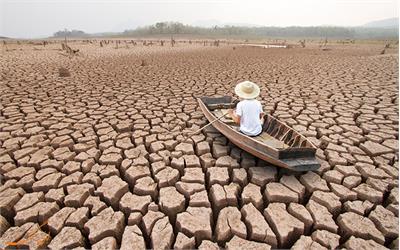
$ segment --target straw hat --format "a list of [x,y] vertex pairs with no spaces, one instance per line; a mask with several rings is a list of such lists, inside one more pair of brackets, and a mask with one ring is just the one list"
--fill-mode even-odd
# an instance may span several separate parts
[[260,89],[258,85],[252,82],[248,81],[243,81],[245,82],[241,82],[236,85],[235,90],[236,95],[244,99],[252,99],[256,98],[259,94],[260,93]]

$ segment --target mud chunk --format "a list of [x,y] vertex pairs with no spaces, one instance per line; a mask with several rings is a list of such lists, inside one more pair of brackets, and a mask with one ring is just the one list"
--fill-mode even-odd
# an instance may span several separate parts
[[144,214],[147,212],[147,208],[149,204],[150,204],[152,200],[150,196],[149,195],[143,196],[136,195],[129,192],[126,192],[122,197],[119,202],[119,207],[122,212],[128,217],[130,213],[137,212]]
[[101,155],[100,160],[99,158],[99,163],[103,165],[108,165],[108,164],[117,166],[121,166],[120,165],[123,159],[122,158],[121,154],[117,153],[108,153],[110,154],[105,154]]
[[183,155],[183,158],[185,163],[185,167],[188,168],[200,168],[201,166],[200,160],[199,160],[198,156],[194,155]]
[[138,226],[134,225],[135,226],[129,226],[125,227],[125,229],[123,233],[121,244],[121,250],[140,249],[146,249],[146,247],[143,235],[141,231]]
[[352,189],[353,191],[357,193],[358,198],[362,200],[367,200],[373,203],[382,203],[383,197],[383,193],[373,188],[367,184],[366,183],[362,183],[364,184],[361,184],[355,188]]
[[363,215],[370,212],[370,211],[373,207],[374,204],[368,201],[369,200],[363,201],[357,200],[355,201],[348,201],[344,203],[344,209],[348,212],[353,212],[358,214]]
[[264,242],[272,246],[273,247],[277,247],[277,240],[275,234],[269,226],[260,211],[257,210],[255,206],[251,203],[242,206],[241,213],[249,231],[249,238],[252,240]]
[[65,222],[67,219],[76,209],[71,207],[64,207],[52,216],[50,217],[48,221],[48,225],[50,232],[53,236],[58,234],[64,226]]
[[167,150],[172,151],[176,148],[175,147],[178,143],[177,141],[173,140],[168,140],[163,142],[166,149]]
[[97,189],[100,185],[101,186],[102,181],[100,177],[97,174],[93,173],[88,173],[82,178],[82,182],[84,183],[88,183],[93,184]]
[[40,180],[36,182],[32,185],[32,188],[34,192],[38,192],[41,191],[46,192],[50,190],[58,187],[58,185],[63,177],[63,174],[59,173],[55,173],[46,176]]
[[146,196],[144,195],[149,195],[153,198],[151,199],[156,199],[157,193],[157,183],[155,183],[151,177],[147,176],[137,180],[135,185],[134,186],[133,193],[139,195]]
[[50,235],[46,233],[41,230],[39,224],[35,224],[27,231],[23,238],[18,241],[17,244],[18,248],[29,249],[41,249],[46,248],[49,243],[50,243],[51,239]]
[[225,246],[227,250],[237,250],[244,249],[263,250],[267,250],[271,249],[271,246],[265,243],[258,242],[254,241],[250,241],[245,239],[243,239],[235,235],[234,235],[232,239],[228,242],[227,242]]
[[322,250],[327,249],[321,245],[317,242],[312,240],[313,239],[309,236],[306,236],[302,235],[299,240],[298,239],[294,245],[293,245],[291,249],[294,250]]
[[10,162],[4,164],[0,164],[0,174],[3,174],[13,170],[17,168],[16,167],[14,163]]
[[103,202],[101,201],[99,197],[95,196],[90,196],[85,200],[84,205],[85,206],[89,208],[92,216],[95,216],[99,214],[103,209],[107,208],[107,205]]
[[277,179],[277,169],[274,167],[250,167],[248,171],[248,172],[250,176],[250,182],[251,182],[261,187],[264,187],[264,185],[272,181],[276,181]]
[[323,179],[317,174],[313,172],[310,171],[306,173],[308,174],[303,174],[300,178],[300,182],[304,185],[309,193],[313,193],[313,192],[318,190],[323,191],[329,192],[330,191],[325,180]]
[[207,175],[208,183],[210,187],[214,184],[217,184],[224,185],[229,183],[229,173],[227,168],[221,167],[212,167],[207,169]]
[[183,157],[178,157],[180,158],[173,158],[171,161],[171,167],[175,168],[176,169],[181,173],[183,174],[183,172],[185,168],[185,162]]
[[0,215],[0,235],[3,235],[5,231],[9,230],[7,229],[10,228],[10,224],[8,222],[4,217]]
[[360,144],[359,148],[360,147],[363,150],[370,156],[375,156],[379,155],[393,152],[393,149],[387,147],[381,144],[374,142],[370,141],[366,141],[365,143]]
[[210,208],[198,207],[188,207],[186,211],[178,214],[176,221],[176,226],[179,231],[190,237],[195,237],[197,244],[206,239],[211,240],[212,236],[211,219],[212,221],[212,212]]
[[304,223],[306,232],[310,231],[314,221],[310,213],[309,212],[303,205],[295,203],[290,203],[287,209],[289,213]]
[[371,220],[367,218],[352,212],[347,212],[338,216],[337,221],[341,229],[345,235],[350,236],[354,236],[362,238],[367,240],[372,239],[380,244],[384,244],[385,239],[382,233],[376,228],[374,224]]
[[133,212],[132,214],[131,212],[128,218],[128,225],[130,226],[135,225],[139,225],[139,224],[142,220],[143,215],[141,214],[143,213],[137,212]]
[[207,153],[210,153],[210,147],[208,143],[209,142],[203,141],[196,144],[196,155],[200,156]]
[[203,184],[197,183],[189,183],[178,181],[175,185],[176,189],[181,193],[188,199],[189,199],[192,194],[205,190],[205,186]]
[[384,249],[389,249],[377,243],[373,240],[372,239],[368,240],[351,236],[345,243],[343,246],[347,249],[351,250],[368,249],[379,249],[383,250]]
[[168,217],[164,217],[164,218],[157,220],[152,230],[151,237],[152,245],[153,249],[171,249],[173,243],[174,237],[173,229],[168,219]]
[[215,165],[216,160],[214,159],[210,153],[206,153],[206,154],[200,156],[200,161],[201,165],[204,170]]
[[383,169],[375,167],[372,163],[368,164],[360,162],[357,162],[356,165],[357,170],[361,173],[361,176],[365,178],[365,179],[370,177],[373,178],[379,179],[390,178],[390,174],[389,176]]
[[220,249],[217,243],[213,242],[209,240],[203,240],[198,248],[200,250],[220,250]]
[[125,178],[128,182],[131,187],[134,187],[136,181],[142,177],[151,176],[150,170],[148,166],[133,166],[129,168],[128,168],[125,173]]
[[361,175],[358,171],[355,166],[348,166],[337,165],[334,169],[340,172],[345,176],[361,176]]
[[399,191],[398,187],[394,188],[393,188],[390,193],[388,198],[391,203],[395,204],[399,204]]
[[232,182],[234,182],[238,184],[243,187],[244,186],[246,185],[248,181],[247,180],[247,173],[245,169],[243,168],[239,168],[237,169],[233,169],[232,174]]
[[267,184],[265,190],[264,194],[266,198],[270,203],[275,202],[282,202],[286,203],[295,202],[297,203],[299,200],[298,194],[294,192],[282,184],[280,183],[272,182]]
[[45,196],[45,200],[48,202],[57,202],[58,205],[62,205],[64,200],[65,194],[63,188],[58,188],[60,189],[52,189],[47,192]]
[[352,188],[357,186],[361,183],[362,179],[360,176],[348,176],[343,179],[343,186],[348,187],[346,188],[352,189]]
[[68,218],[65,223],[65,226],[69,226],[79,228],[77,229],[82,229],[84,228],[84,224],[88,221],[89,213],[89,209],[86,207],[81,207],[77,209],[77,210],[70,214]]
[[214,204],[214,209],[219,210],[227,206],[237,206],[238,204],[237,200],[239,191],[239,187],[236,183],[231,183],[231,184],[223,186],[216,184],[213,185],[210,190],[210,196],[213,206]]
[[288,188],[294,192],[295,192],[298,194],[299,200],[303,200],[305,193],[306,190],[304,186],[299,182],[295,176],[291,175],[285,175],[281,177],[280,182],[280,183],[284,185]]
[[59,211],[59,206],[54,202],[39,202],[33,206],[24,210],[17,212],[16,216],[14,218],[15,225],[19,226],[22,225],[27,222],[31,222],[38,223],[40,224],[44,222],[58,211]]
[[344,175],[340,172],[336,170],[328,170],[330,171],[326,171],[323,175],[323,179],[324,179],[329,182],[338,183],[336,184],[341,184],[344,177]]
[[195,238],[193,237],[188,237],[184,234],[180,232],[178,232],[175,242],[174,247],[174,249],[180,250],[189,249],[194,249],[195,247]]
[[150,207],[152,204],[149,205],[149,210],[146,214],[146,215],[142,217],[143,227],[145,233],[149,238],[151,235],[151,234],[154,224],[160,219],[166,216],[162,213],[157,210],[159,209],[151,209],[151,207]]
[[18,167],[4,174],[5,179],[15,179],[19,180],[25,176],[29,175],[36,174],[36,170],[34,168],[30,167]]
[[213,143],[212,148],[212,154],[214,158],[218,159],[220,157],[229,155],[228,154],[228,148],[229,147],[225,146],[215,143]]
[[84,202],[90,194],[88,190],[74,190],[76,191],[71,191],[64,199],[64,204],[67,206],[69,206],[77,208],[81,207],[84,203]]
[[17,226],[8,228],[5,233],[1,235],[0,240],[0,246],[2,249],[6,249],[6,247],[10,248],[10,242],[18,242],[31,228],[35,228],[35,224],[33,223],[26,223],[21,226]]
[[82,193],[86,191],[93,195],[94,191],[94,186],[92,184],[86,183],[82,183],[84,184],[72,185],[67,186],[67,192],[70,194],[77,192],[78,192]]
[[224,167],[230,169],[235,169],[240,167],[238,161],[230,156],[223,156],[221,157],[220,157],[216,160],[215,165],[217,167]]
[[193,155],[195,153],[193,147],[193,145],[188,143],[183,143],[183,142],[179,144],[175,147],[176,152],[177,151],[181,151],[184,155]]
[[172,218],[175,218],[177,214],[185,210],[185,197],[177,191],[175,187],[166,187],[160,189],[159,201],[160,209],[166,214]]
[[312,240],[313,240],[330,249],[337,249],[339,246],[340,235],[334,234],[328,231],[324,230],[317,230],[313,232],[311,236]]
[[118,240],[120,240],[123,231],[124,225],[124,216],[122,212],[114,212],[112,208],[110,207],[100,212],[97,216],[92,217],[89,221],[85,223],[84,228],[87,234],[91,244],[93,244],[99,241],[104,238],[109,236],[114,237]]
[[39,202],[43,202],[45,200],[44,197],[44,193],[42,192],[35,192],[33,193],[28,193],[24,194],[20,200],[14,205],[14,211],[17,212],[25,209],[31,207]]
[[330,183],[330,186],[332,191],[335,195],[339,197],[340,201],[349,201],[356,200],[357,198],[357,193],[353,191],[352,191],[346,187],[345,186],[333,183]]
[[312,195],[310,199],[311,200],[313,200],[320,204],[324,206],[328,209],[328,211],[334,215],[336,215],[340,212],[342,204],[341,203],[339,197],[334,194],[335,193],[329,192],[315,191]]
[[55,159],[60,161],[64,161],[64,162],[73,160],[76,154],[75,152],[71,152],[69,148],[67,147],[60,147],[53,151],[51,154],[54,158]]
[[151,143],[149,149],[150,147],[150,152],[155,153],[164,149],[165,148],[163,143],[159,141],[157,142],[155,142]]
[[260,187],[252,183],[250,183],[246,186],[245,186],[242,192],[241,197],[242,205],[249,203],[252,203],[257,209],[261,210],[263,205],[263,201]]
[[115,238],[113,237],[107,237],[105,238],[90,247],[94,250],[102,250],[113,249],[117,249],[117,242]]
[[81,170],[81,164],[82,163],[73,161],[69,161],[63,166],[61,171],[66,174],[68,175]]
[[158,172],[155,176],[155,178],[160,188],[169,186],[173,186],[178,181],[180,176],[179,171],[170,167],[167,167],[162,170]]
[[292,245],[304,232],[304,223],[299,220],[295,217],[291,215],[286,211],[286,207],[284,203],[270,203],[264,211],[264,215],[267,221],[271,226],[277,234],[278,241],[281,248],[286,248]]
[[115,208],[119,207],[118,206],[118,203],[120,199],[124,194],[128,192],[128,184],[119,177],[117,176],[111,176],[111,177],[104,179],[101,186],[97,189],[95,193],[97,194],[110,205],[111,205]]
[[195,167],[193,168],[185,168],[184,170],[184,174],[181,178],[181,181],[189,183],[199,183],[204,184],[205,180],[204,175],[201,168],[199,167]]
[[333,233],[337,232],[338,227],[332,217],[333,217],[326,207],[323,206],[312,200],[310,200],[306,206],[306,207],[312,216],[314,221],[314,225],[313,228],[316,229],[327,230]]
[[373,188],[379,191],[384,193],[388,191],[389,190],[391,185],[393,185],[393,182],[391,178],[389,179],[378,179],[370,177],[369,177],[366,182],[366,184],[367,184]]
[[246,226],[241,220],[241,214],[239,210],[235,207],[225,207],[219,212],[216,227],[215,229],[217,242],[224,242],[236,235],[242,238],[246,238],[247,235]]
[[31,155],[31,157],[27,165],[30,167],[38,167],[40,163],[48,159],[50,154],[53,150],[53,148],[51,147],[45,147],[41,149],[40,149]]
[[211,207],[211,205],[208,196],[207,191],[203,190],[195,193],[190,196],[189,206],[194,207]]
[[63,187],[74,184],[78,184],[82,183],[83,175],[81,172],[77,172],[73,173],[64,177],[60,182],[58,186],[59,187]]
[[368,218],[372,220],[375,224],[378,229],[382,232],[384,236],[390,238],[394,238],[398,237],[399,228],[398,219],[392,212],[386,209],[383,206],[379,205],[369,214]]
[[84,239],[80,231],[77,229],[73,227],[64,227],[59,234],[56,235],[53,239],[48,246],[48,248],[53,249],[62,249],[69,248],[69,249],[77,247],[83,247],[84,245]]
[[21,188],[15,188],[17,189],[11,188],[9,188],[4,191],[0,193],[0,214],[6,218],[7,218],[11,219],[14,215],[14,211],[13,209],[14,205],[18,202],[25,193],[25,191]]

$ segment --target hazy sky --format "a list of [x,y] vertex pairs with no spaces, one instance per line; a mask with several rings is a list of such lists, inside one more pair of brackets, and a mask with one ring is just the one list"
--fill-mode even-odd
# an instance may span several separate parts
[[0,0],[0,36],[27,38],[48,37],[56,31],[64,29],[77,29],[90,32],[121,31],[143,25],[152,24],[158,21],[178,21],[188,24],[196,24],[206,21],[217,21],[221,23],[243,23],[270,26],[287,26],[296,25],[301,26],[324,25],[354,26],[381,19],[397,17],[399,5],[397,0],[211,0],[205,1],[193,0],[70,0]]

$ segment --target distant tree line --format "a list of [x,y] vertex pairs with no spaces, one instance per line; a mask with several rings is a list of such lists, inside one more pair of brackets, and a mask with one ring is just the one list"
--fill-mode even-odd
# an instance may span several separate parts
[[80,30],[69,30],[65,29],[65,30],[55,32],[53,35],[53,37],[61,38],[62,37],[85,37],[90,36],[90,35]]
[[[253,27],[231,26],[227,25],[223,26],[216,26],[209,28],[187,25],[177,22],[157,22],[156,24],[123,31],[122,33],[113,33],[113,36],[138,37],[149,36],[169,36],[190,35],[202,37],[237,38],[251,38],[255,37],[266,38],[327,38],[350,39],[398,39],[398,28],[377,28],[355,27],[316,26],[306,27],[295,26],[287,27]],[[87,37],[91,35],[79,30],[65,30],[54,33],[54,37]],[[95,34],[92,36],[107,36],[105,32],[104,34]]]
[[211,36],[230,37],[228,36],[245,37],[280,37],[284,38],[297,37],[320,38],[349,38],[353,39],[358,38],[398,38],[398,29],[394,28],[389,29],[379,28],[347,27],[322,26],[302,27],[298,26],[284,27],[258,27],[224,26],[215,26],[211,28],[199,27],[184,24],[177,22],[160,22],[149,26],[141,27],[131,30],[125,30],[121,35],[130,36],[157,35],[178,35],[183,34],[188,35]]

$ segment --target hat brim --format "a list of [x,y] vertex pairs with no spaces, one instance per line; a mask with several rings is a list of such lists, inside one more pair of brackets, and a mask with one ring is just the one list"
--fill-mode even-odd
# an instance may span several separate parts
[[236,85],[235,90],[235,94],[241,98],[246,99],[253,99],[259,96],[260,92],[260,88],[255,84],[254,85],[254,91],[251,93],[244,93],[241,89],[242,83],[240,83]]

